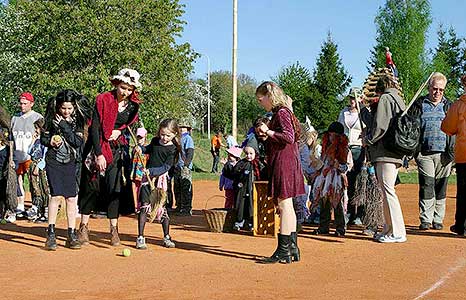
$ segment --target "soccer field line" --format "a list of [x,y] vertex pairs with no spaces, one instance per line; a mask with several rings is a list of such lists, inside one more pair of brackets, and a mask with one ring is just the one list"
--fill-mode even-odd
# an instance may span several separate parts
[[413,300],[417,300],[421,299],[440,287],[441,286],[456,272],[460,269],[464,267],[466,264],[466,260],[465,258],[461,258],[458,262],[456,266],[449,268],[448,272],[444,275],[436,282],[430,287],[415,298]]

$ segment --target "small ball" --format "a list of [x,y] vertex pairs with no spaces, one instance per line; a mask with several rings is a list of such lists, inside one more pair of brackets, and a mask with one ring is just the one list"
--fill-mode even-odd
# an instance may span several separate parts
[[131,253],[130,249],[125,248],[125,249],[122,250],[122,254],[124,257],[128,257],[132,254]]

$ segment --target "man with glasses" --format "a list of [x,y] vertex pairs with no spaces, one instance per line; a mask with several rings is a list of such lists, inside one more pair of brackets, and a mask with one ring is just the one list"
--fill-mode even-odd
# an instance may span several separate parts
[[414,103],[409,112],[411,114],[419,116],[421,124],[421,130],[419,147],[417,152],[414,156],[418,167],[419,189],[420,230],[427,230],[431,228],[435,230],[439,230],[443,229],[443,221],[445,213],[447,184],[451,169],[454,153],[454,148],[455,138],[447,135],[441,131],[441,124],[446,114],[452,103],[444,97],[444,92],[447,82],[446,77],[441,73],[435,72],[430,79],[428,89],[428,95],[421,97]]

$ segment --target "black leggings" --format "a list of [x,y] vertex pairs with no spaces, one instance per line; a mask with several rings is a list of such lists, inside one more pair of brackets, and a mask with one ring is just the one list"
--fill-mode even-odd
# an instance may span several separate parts
[[[147,220],[147,216],[150,212],[149,208],[150,204],[150,199],[151,191],[149,185],[142,185],[140,191],[140,195],[139,200],[141,204],[140,211],[138,215],[138,235],[143,237],[144,233],[145,224]],[[164,205],[160,222],[162,226],[164,237],[169,235],[169,221],[170,219],[166,208]]]

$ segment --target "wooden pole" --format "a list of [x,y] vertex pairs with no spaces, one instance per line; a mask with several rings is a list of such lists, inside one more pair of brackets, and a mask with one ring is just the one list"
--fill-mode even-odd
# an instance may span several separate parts
[[237,0],[233,0],[233,38],[232,61],[232,134],[236,141],[237,135]]

